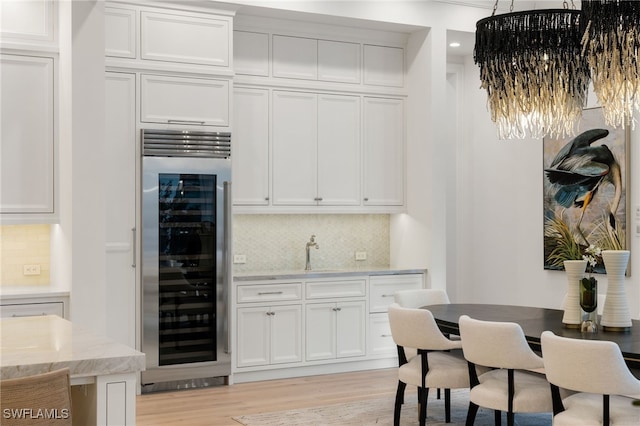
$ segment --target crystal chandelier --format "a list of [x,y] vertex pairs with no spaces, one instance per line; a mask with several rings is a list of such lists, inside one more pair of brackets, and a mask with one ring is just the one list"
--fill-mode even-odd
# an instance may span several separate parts
[[640,109],[640,64],[637,59],[640,48],[640,2],[612,0],[582,0],[582,24],[585,29],[583,43],[584,52],[591,70],[592,81],[595,93],[602,107],[606,123],[614,127],[630,125],[634,128],[633,109]]
[[582,34],[580,26],[581,12],[570,8],[565,0],[563,9],[550,9],[514,12],[512,0],[510,13],[496,15],[497,0],[492,15],[477,22],[474,61],[480,68],[481,87],[487,91],[489,108],[492,121],[496,123],[499,139],[525,138],[528,134],[533,138],[541,138],[545,136],[560,137],[574,134],[586,102],[589,79],[589,69],[586,59],[581,56],[581,44]]

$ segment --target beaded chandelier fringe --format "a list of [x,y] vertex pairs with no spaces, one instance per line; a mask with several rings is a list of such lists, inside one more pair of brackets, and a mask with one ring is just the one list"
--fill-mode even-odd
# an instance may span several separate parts
[[634,128],[633,113],[634,109],[640,109],[640,64],[637,59],[640,48],[640,2],[634,1],[599,0],[582,0],[584,36],[582,43],[591,71],[594,90],[601,105],[606,123],[614,127],[621,126],[622,128],[630,124]]
[[487,91],[491,119],[496,123],[500,139],[525,137],[528,131],[532,138],[540,138],[546,135],[553,137],[563,137],[574,133],[587,99],[587,90],[590,76],[587,62],[581,55],[581,47],[580,11],[565,9],[547,9],[495,15],[477,22],[476,39],[474,54],[475,63],[480,66],[481,87]]

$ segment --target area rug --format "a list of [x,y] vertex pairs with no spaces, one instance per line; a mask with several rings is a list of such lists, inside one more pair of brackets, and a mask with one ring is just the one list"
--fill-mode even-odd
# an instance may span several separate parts
[[[235,421],[246,426],[288,426],[299,425],[318,426],[341,425],[349,426],[388,425],[393,425],[394,395],[387,398],[381,398],[317,407],[233,417]],[[468,390],[452,391],[451,416],[451,423],[445,423],[444,408],[444,399],[429,398],[427,406],[427,424],[441,426],[461,426],[465,424],[468,405]],[[552,424],[551,414],[515,414],[515,424],[519,426],[546,426]],[[414,395],[407,395],[406,401],[403,407],[401,417],[401,426],[409,426],[418,425],[418,410]],[[493,411],[480,408],[476,417],[475,426],[494,426],[494,415]],[[503,412],[503,424],[506,424],[506,417]]]

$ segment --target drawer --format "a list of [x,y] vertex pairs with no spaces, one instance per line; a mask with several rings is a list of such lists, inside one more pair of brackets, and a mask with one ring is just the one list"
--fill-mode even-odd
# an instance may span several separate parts
[[357,280],[322,281],[314,282],[306,282],[306,299],[333,298],[356,297],[362,297],[366,296],[366,279],[359,279]]
[[269,284],[259,285],[237,285],[237,303],[264,302],[301,300],[302,292],[302,285],[299,281],[295,283]]
[[397,353],[397,348],[391,334],[388,316],[386,313],[369,314],[369,327],[368,354],[373,356],[378,355],[393,355]]
[[394,293],[399,290],[418,289],[423,287],[423,278],[422,274],[407,274],[405,275],[397,275],[375,276],[370,277],[370,308],[369,312],[386,312],[389,305],[394,302]]
[[11,317],[40,316],[43,315],[57,315],[64,318],[64,306],[63,302],[48,302],[44,303],[16,304],[0,305],[0,317],[6,318]]

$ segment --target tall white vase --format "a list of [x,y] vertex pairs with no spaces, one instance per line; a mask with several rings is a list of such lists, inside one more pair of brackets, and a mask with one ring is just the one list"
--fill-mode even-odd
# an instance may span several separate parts
[[570,328],[580,328],[582,320],[582,311],[580,306],[579,291],[579,282],[584,277],[587,264],[587,260],[564,260],[564,266],[567,278],[567,291],[564,302],[564,313],[562,321],[565,327]]
[[602,255],[608,280],[608,284],[605,302],[603,310],[601,323],[605,331],[628,331],[632,325],[625,288],[625,273],[630,255],[630,251],[626,250],[603,250]]

